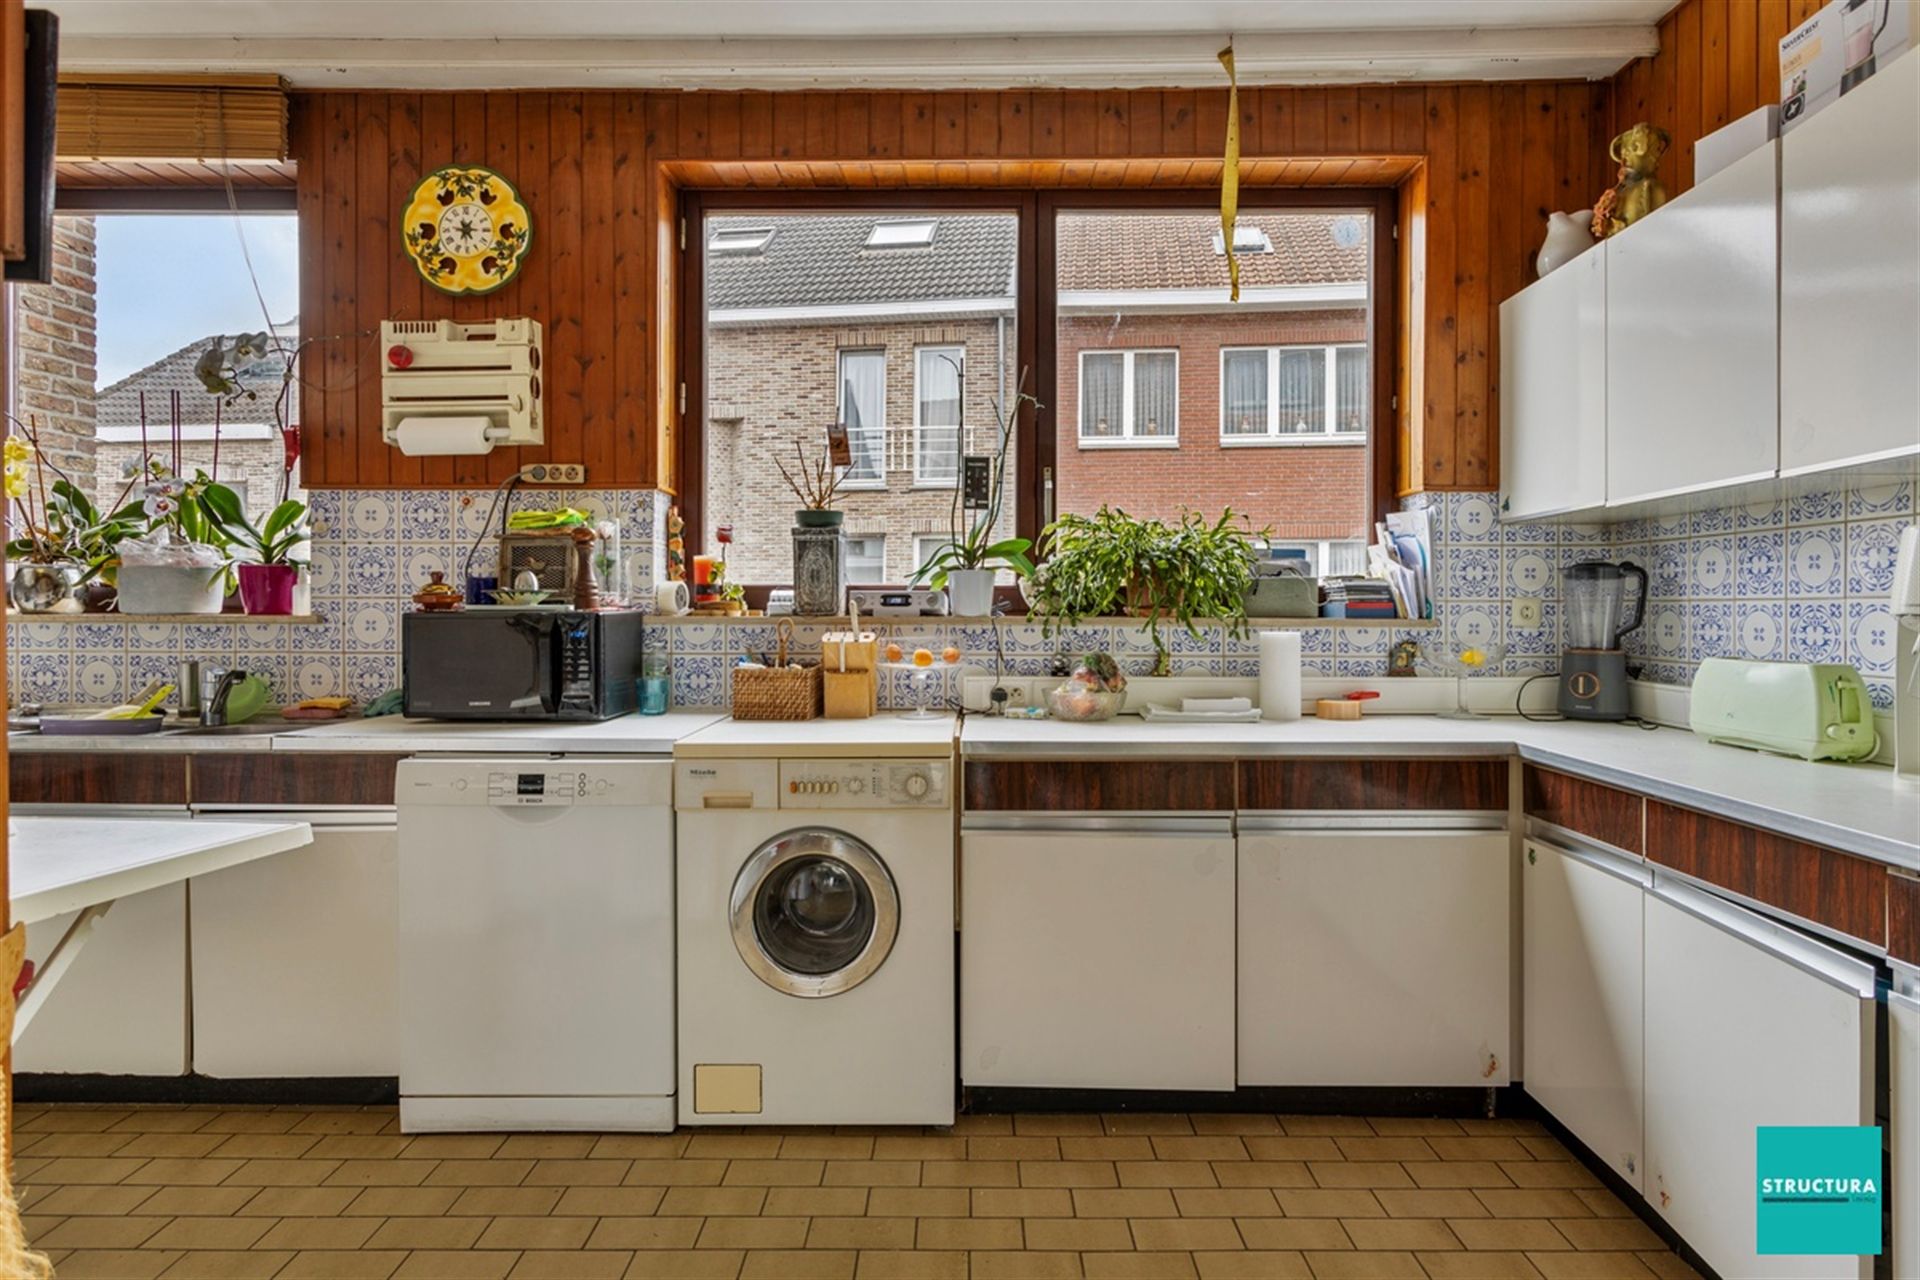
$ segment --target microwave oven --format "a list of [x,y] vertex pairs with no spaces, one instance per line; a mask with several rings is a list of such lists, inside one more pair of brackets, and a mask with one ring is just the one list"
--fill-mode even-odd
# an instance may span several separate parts
[[643,613],[631,610],[596,612],[545,609],[412,611],[402,617],[402,680],[404,713],[409,717],[468,720],[603,720],[637,710],[642,647]]

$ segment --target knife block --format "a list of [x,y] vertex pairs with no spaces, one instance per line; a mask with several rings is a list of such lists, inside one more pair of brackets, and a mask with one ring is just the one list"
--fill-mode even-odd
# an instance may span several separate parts
[[825,717],[829,719],[868,719],[878,712],[878,671],[870,669],[843,672],[830,670],[823,672],[825,695]]

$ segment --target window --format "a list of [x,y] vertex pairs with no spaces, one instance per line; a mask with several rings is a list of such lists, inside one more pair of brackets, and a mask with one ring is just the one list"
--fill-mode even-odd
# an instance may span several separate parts
[[914,560],[913,571],[917,572],[919,568],[927,563],[928,559],[944,547],[953,544],[952,534],[945,532],[916,534],[914,541]]
[[885,485],[885,406],[886,358],[884,350],[842,350],[839,354],[840,416],[847,428],[853,464],[846,469],[842,482],[847,487],[880,487]]
[[751,255],[764,251],[773,235],[772,227],[730,227],[714,230],[709,242],[709,252],[718,255]]
[[[10,381],[13,414],[35,424],[46,461],[104,508],[144,498],[141,474],[150,459],[172,467],[176,424],[181,472],[189,478],[203,470],[231,488],[256,520],[278,503],[283,488],[300,497],[297,470],[288,475],[275,412],[286,372],[282,354],[299,345],[297,228],[293,214],[114,214],[56,216],[53,245],[65,268],[53,283],[10,285],[15,375]],[[217,340],[230,352],[235,335],[270,332],[268,352],[225,362],[243,392],[222,399],[206,391],[194,369]],[[287,389],[286,422],[299,423],[298,380]]]
[[[1235,255],[1273,252],[1272,242],[1267,232],[1259,227],[1245,222],[1236,222],[1234,237]],[[1214,230],[1212,237],[1213,252],[1217,256],[1224,256],[1224,238],[1220,230]]]
[[885,564],[885,536],[876,534],[848,537],[846,544],[846,582],[851,585],[871,585],[884,583],[887,579]]
[[1329,435],[1360,441],[1367,428],[1367,403],[1370,392],[1366,347],[1359,345],[1313,347],[1222,348],[1221,356],[1222,440],[1229,444],[1257,442],[1324,442]]
[[1327,540],[1273,541],[1269,543],[1269,556],[1276,559],[1304,559],[1314,576],[1321,578],[1332,576],[1365,574],[1367,569],[1366,543],[1359,539],[1345,540]]
[[920,347],[916,351],[914,442],[914,481],[916,485],[951,486],[957,481],[961,449],[965,348],[956,346]]
[[923,248],[932,245],[937,221],[930,219],[904,221],[881,221],[874,224],[865,242],[865,247],[869,249]]
[[1081,352],[1079,392],[1080,416],[1080,443],[1082,447],[1173,447],[1177,445],[1178,382],[1178,352],[1170,350],[1090,351]]

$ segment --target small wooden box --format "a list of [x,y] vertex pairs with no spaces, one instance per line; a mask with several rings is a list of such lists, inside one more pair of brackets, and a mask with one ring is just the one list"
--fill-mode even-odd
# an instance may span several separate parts
[[841,672],[828,670],[823,673],[824,689],[825,717],[831,719],[860,719],[873,717],[878,711],[878,671],[870,670]]

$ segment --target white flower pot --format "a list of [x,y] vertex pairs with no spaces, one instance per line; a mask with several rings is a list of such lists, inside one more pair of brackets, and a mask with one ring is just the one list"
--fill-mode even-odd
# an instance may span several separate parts
[[961,617],[987,617],[992,615],[995,576],[997,571],[990,569],[962,569],[948,571],[949,614]]
[[124,615],[217,614],[221,612],[225,596],[225,572],[219,567],[198,567],[159,565],[123,565],[117,572],[118,611]]

